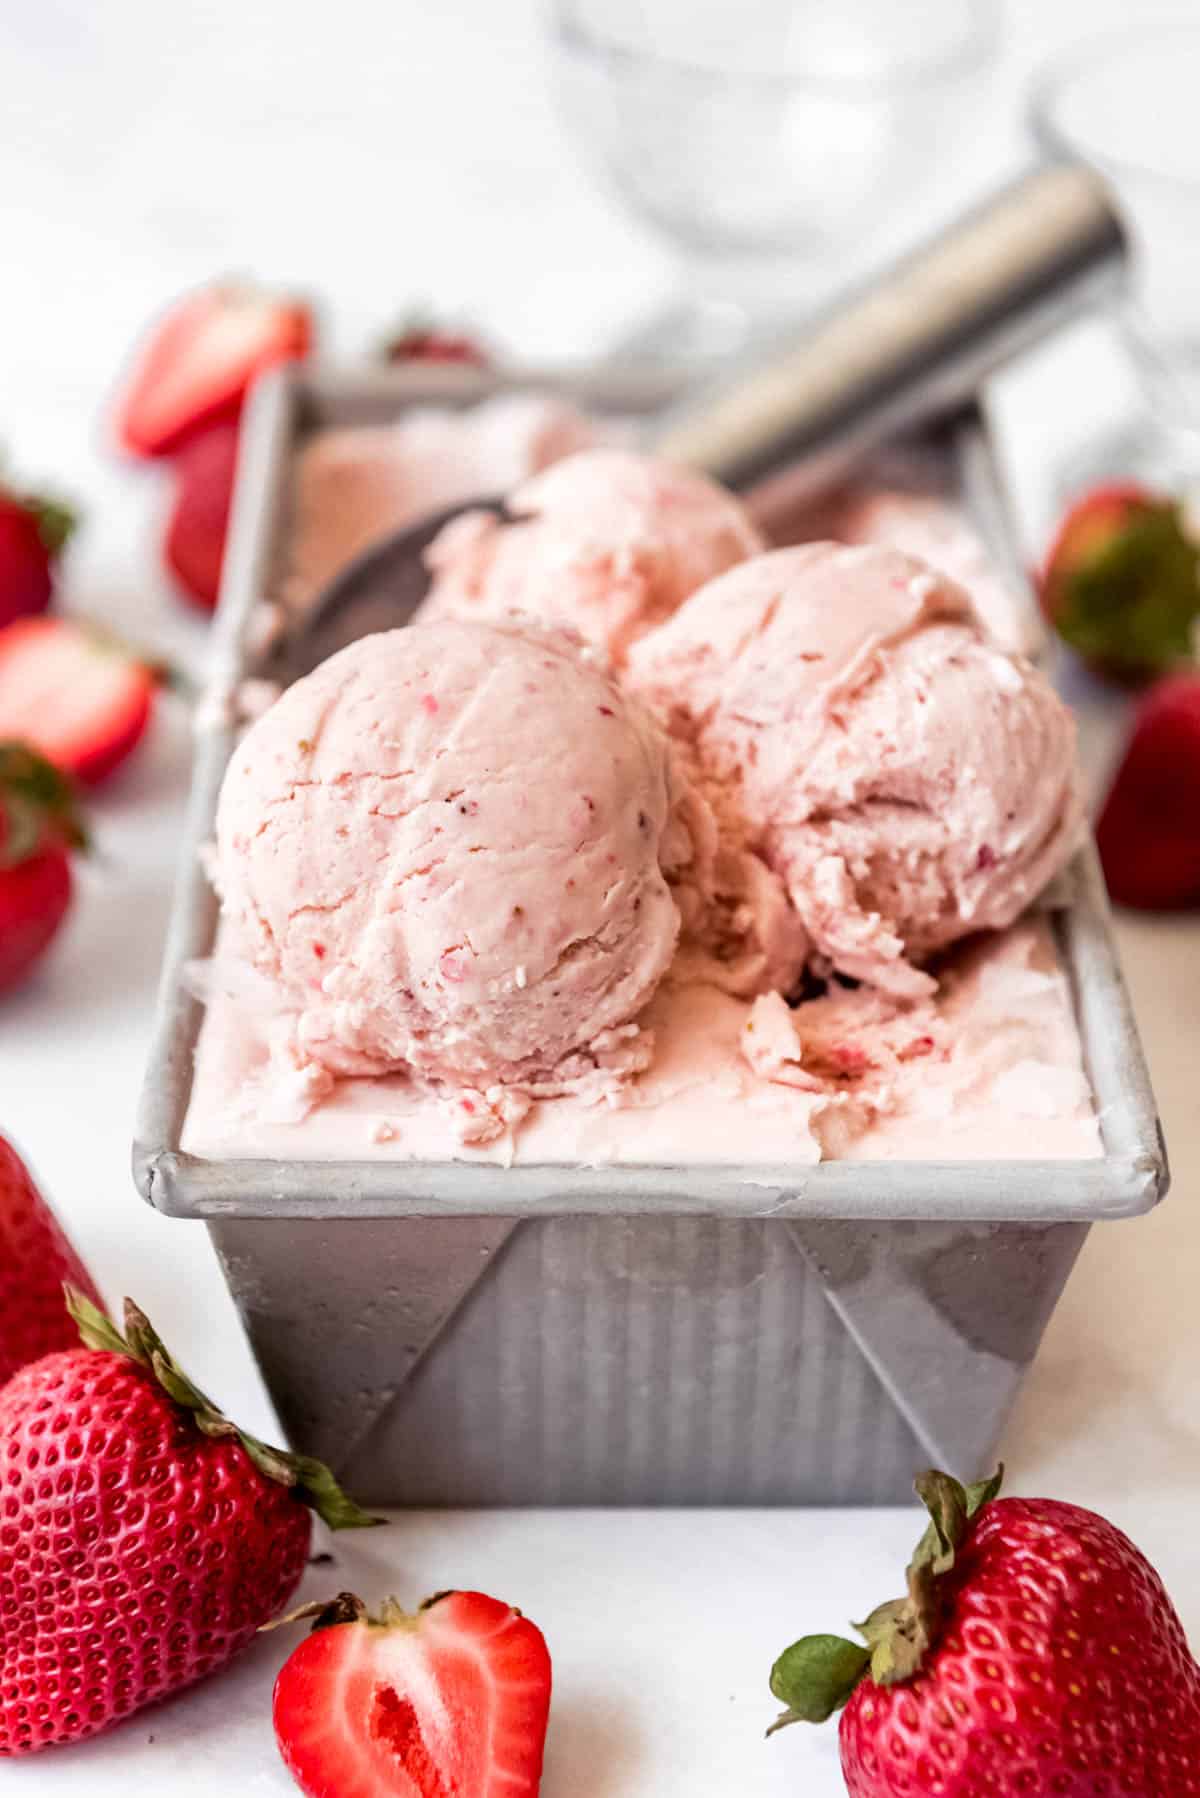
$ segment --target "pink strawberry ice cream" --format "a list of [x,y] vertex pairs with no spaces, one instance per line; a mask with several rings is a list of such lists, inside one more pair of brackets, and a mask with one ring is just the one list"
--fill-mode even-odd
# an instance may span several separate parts
[[[821,1159],[1096,1155],[1100,1138],[1050,916],[1028,908],[1071,851],[1079,818],[1071,720],[1035,669],[998,647],[957,581],[893,547],[816,544],[765,554],[741,504],[702,479],[619,452],[573,454],[517,490],[518,525],[468,518],[437,543],[433,604],[415,627],[360,640],[254,717],[266,693],[242,696],[249,728],[226,773],[213,858],[224,910],[212,961],[196,974],[207,1002],[183,1144],[192,1153],[600,1166],[610,1164],[804,1165]],[[297,519],[289,566],[391,525],[462,481],[500,491],[497,461],[458,466],[442,423],[430,426],[415,485],[399,478],[420,415],[386,431],[327,432],[303,451],[300,486],[321,514]],[[866,537],[914,522],[907,507],[859,507],[841,494],[838,527]]]
[[800,1167],[827,1158],[889,1160],[1089,1157],[1102,1150],[1065,975],[1058,963],[1050,918],[1035,913],[1008,929],[962,945],[941,969],[938,993],[911,1003],[833,982],[827,994],[791,1008],[774,994],[750,1002],[670,971],[642,1016],[655,1041],[652,1062],[597,1104],[587,1087],[534,1101],[503,1128],[463,1138],[461,1107],[439,1103],[428,1088],[400,1074],[338,1080],[316,1107],[301,1104],[289,1118],[276,1105],[279,1076],[259,1002],[218,980],[209,997],[182,1146],[189,1153],[220,1159],[229,1156],[489,1162],[569,1166],[712,1164]]
[[601,441],[603,429],[566,403],[544,393],[499,396],[458,412],[445,406],[411,408],[396,423],[320,431],[302,449],[296,462],[292,499],[294,526],[281,598],[285,605],[301,607],[353,558],[387,534],[433,512],[481,494],[505,491],[558,460]]
[[232,950],[267,977],[294,1021],[291,1058],[343,1075],[404,1071],[479,1094],[482,1137],[494,1118],[509,1122],[508,1095],[610,1087],[649,1059],[650,1043],[635,1020],[673,958],[680,918],[663,871],[691,852],[665,741],[653,719],[568,634],[449,620],[363,638],[296,684],[249,729],[227,770],[217,818],[217,873]]
[[834,527],[825,533],[846,544],[874,544],[892,547],[923,560],[959,582],[969,592],[974,610],[988,630],[1005,648],[1027,649],[1037,642],[1037,622],[1033,607],[1018,605],[1008,584],[1003,581],[975,532],[967,526],[959,510],[938,495],[906,491],[858,489],[845,493]]
[[817,544],[763,555],[707,585],[633,654],[630,679],[669,723],[719,813],[740,815],[748,843],[781,878],[811,944],[812,960],[900,996],[918,997],[936,984],[917,964],[972,931],[1008,926],[1063,866],[1077,839],[1081,815],[1071,718],[1042,676],[1027,661],[1000,651],[986,636],[963,589],[913,558],[888,549]]
[[878,452],[865,466],[862,477],[815,498],[796,478],[796,470],[783,469],[756,485],[746,496],[747,509],[774,548],[818,541],[834,541],[848,545],[871,544],[895,548],[927,562],[965,587],[983,624],[1004,648],[1033,654],[1044,640],[1041,622],[1024,580],[1004,575],[948,481],[944,459],[926,446],[912,443]]
[[514,489],[507,501],[518,522],[506,523],[485,512],[470,513],[450,523],[427,552],[433,580],[424,615],[495,617],[520,609],[544,622],[569,625],[621,665],[632,643],[670,617],[694,590],[765,547],[738,499],[700,474],[641,455],[613,449],[594,449],[569,457]]

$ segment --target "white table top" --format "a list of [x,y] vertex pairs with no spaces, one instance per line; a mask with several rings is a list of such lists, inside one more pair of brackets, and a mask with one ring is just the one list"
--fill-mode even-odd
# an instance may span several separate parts
[[[220,9],[160,8],[135,0],[85,10],[62,3],[0,18],[9,100],[0,128],[10,233],[0,306],[2,433],[24,476],[54,476],[86,501],[89,525],[69,563],[68,600],[199,668],[206,628],[170,600],[153,556],[160,478],[115,467],[96,440],[94,420],[134,329],[175,288],[234,265],[319,286],[338,311],[340,346],[351,349],[416,294],[459,300],[533,357],[599,344],[663,272],[663,260],[555,149],[554,125],[542,91],[531,0],[501,8],[470,0],[407,18],[370,0],[349,0],[332,21],[277,4],[246,9],[230,39]],[[337,1565],[308,1575],[306,1594],[350,1586],[411,1601],[449,1584],[478,1584],[520,1604],[546,1628],[557,1671],[545,1798],[712,1798],[732,1792],[829,1795],[842,1791],[832,1729],[761,1740],[774,1709],[765,1678],[775,1652],[805,1629],[838,1628],[893,1590],[916,1533],[915,1512],[415,1513],[364,1539],[337,1542]],[[134,1292],[196,1376],[251,1428],[274,1426],[202,1227],[156,1216],[134,1197],[127,1169],[132,1110],[145,1052],[188,756],[186,720],[170,702],[145,752],[95,804],[97,849],[66,937],[41,977],[0,1009],[0,1125],[26,1149],[110,1299]],[[1153,1555],[1195,1637],[1200,1638],[1200,1546],[1193,1525],[1200,1438],[1194,1395],[1200,1331],[1193,1286],[1200,1222],[1191,1208],[1200,1178],[1200,919],[1125,920],[1118,929],[1173,1154],[1175,1195],[1154,1217],[1094,1229],[1055,1317],[1005,1443],[1014,1489],[1051,1492],[1105,1510]],[[224,1675],[94,1743],[5,1768],[12,1789],[114,1798],[141,1780],[162,1795],[293,1790],[272,1749],[268,1692],[289,1642],[273,1635]],[[1104,331],[1089,328],[1006,383],[1000,404],[1024,510],[1040,530],[1052,506],[1054,469],[1079,454],[1123,398],[1123,370]],[[1015,47],[997,84],[996,109],[957,172],[965,188],[1006,163],[1017,136],[1002,106],[1034,52],[1104,18],[1103,6],[1014,0]],[[451,145],[437,126],[452,94],[477,133]],[[335,203],[358,167],[371,180],[359,215]],[[1098,714],[1087,730],[1092,758],[1103,757],[1109,725]],[[330,140],[340,147],[336,183],[322,160]],[[391,160],[380,192],[380,143]]]

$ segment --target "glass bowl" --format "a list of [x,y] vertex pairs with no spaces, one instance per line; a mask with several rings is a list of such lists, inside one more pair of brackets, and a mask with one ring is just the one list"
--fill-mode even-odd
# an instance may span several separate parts
[[554,68],[562,115],[589,161],[635,214],[670,242],[682,261],[681,300],[666,333],[675,351],[688,316],[726,311],[729,323],[797,309],[797,300],[833,283],[828,277],[849,244],[861,244],[928,181],[965,118],[973,81],[995,46],[999,21],[995,0],[813,0],[801,7],[787,0],[636,0],[558,0],[551,19]]
[[1131,293],[1121,317],[1156,420],[1169,431],[1200,437],[1200,24],[1142,25],[1093,39],[1064,55],[1034,84],[1029,117],[1035,137],[1049,153],[1083,160],[1108,180],[1130,233],[1133,256]]

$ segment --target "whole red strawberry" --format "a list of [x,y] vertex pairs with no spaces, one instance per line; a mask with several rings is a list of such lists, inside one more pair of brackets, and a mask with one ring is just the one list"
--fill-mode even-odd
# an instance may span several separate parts
[[0,486],[0,627],[19,617],[41,613],[49,605],[53,590],[55,564],[75,524],[71,511],[56,501],[20,494]]
[[1066,513],[1047,555],[1038,581],[1042,609],[1052,627],[1094,670],[1122,680],[1140,682],[1172,668],[1190,657],[1193,630],[1200,615],[1200,547],[1187,529],[1182,507],[1169,497],[1129,482],[1099,486],[1075,502]]
[[388,1599],[375,1619],[353,1594],[343,1593],[329,1605],[311,1604],[284,1621],[314,1617],[313,1633],[292,1653],[277,1677],[273,1705],[276,1735],[285,1763],[308,1798],[390,1798],[535,1798],[539,1789],[551,1687],[551,1662],[542,1633],[516,1609],[477,1591],[451,1591],[435,1595],[412,1616]]
[[822,1721],[844,1704],[839,1733],[842,1767],[851,1798],[914,1798],[919,1792],[954,1798],[1028,1794],[1032,1797],[1193,1798],[1200,1793],[1200,1672],[1188,1649],[1182,1626],[1156,1573],[1127,1537],[1100,1516],[1073,1505],[1042,1499],[995,1499],[1001,1478],[965,1488],[945,1474],[927,1473],[916,1484],[932,1519],[909,1568],[907,1597],[882,1606],[859,1627],[867,1646],[829,1636],[806,1637],[784,1652],[772,1671],[772,1689],[789,1707],[775,1728],[797,1721]]
[[286,1604],[304,1570],[310,1545],[310,1506],[336,1529],[371,1522],[344,1497],[322,1464],[269,1448],[231,1424],[185,1376],[137,1308],[126,1300],[124,1336],[80,1294],[69,1295],[85,1346],[47,1356],[19,1371],[0,1392],[0,1460],[5,1470],[5,1528],[0,1534],[0,1755],[16,1755],[89,1736],[224,1665]]
[[1126,750],[1097,823],[1097,842],[1110,894],[1116,902],[1140,909],[1161,910],[1200,906],[1200,673],[1180,674],[1159,681],[1138,704]]
[[85,1267],[13,1146],[0,1134],[0,1385],[21,1367],[53,1351],[70,1347],[78,1341],[78,1332],[64,1301],[64,1283],[69,1283],[99,1305],[100,1299]]
[[459,364],[481,368],[490,367],[492,358],[480,341],[465,332],[442,326],[418,314],[404,321],[382,348],[385,361],[396,363],[415,361]]
[[227,528],[233,493],[239,433],[237,418],[222,420],[192,434],[178,451],[174,464],[176,486],[163,547],[165,560],[184,594],[204,610],[212,610],[217,604]]
[[20,984],[42,958],[60,930],[70,906],[73,889],[70,850],[85,843],[71,788],[62,773],[24,742],[0,740],[0,994]]

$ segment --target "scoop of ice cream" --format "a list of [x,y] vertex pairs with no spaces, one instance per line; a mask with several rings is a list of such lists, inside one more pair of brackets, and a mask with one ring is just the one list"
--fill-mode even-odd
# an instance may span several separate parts
[[273,980],[307,1057],[339,1074],[410,1070],[428,1078],[478,1088],[523,1084],[542,1093],[601,1086],[646,1063],[650,1046],[634,1021],[671,960],[680,922],[663,867],[690,853],[667,744],[655,720],[567,633],[452,620],[362,638],[290,688],[249,730],[229,764],[217,813],[217,881],[237,952]]
[[801,467],[784,468],[754,486],[745,497],[748,511],[774,548],[830,540],[852,545],[875,544],[898,549],[929,563],[965,586],[980,619],[1002,647],[1031,653],[1045,638],[1038,613],[1026,587],[1007,579],[948,480],[948,468],[943,454],[913,444],[878,454],[866,463],[864,478],[814,496],[807,491]]
[[752,845],[783,881],[820,964],[907,996],[929,990],[931,979],[912,965],[971,931],[1009,925],[1060,869],[1078,837],[1080,805],[1072,718],[1040,673],[1022,658],[1000,651],[986,635],[963,588],[913,558],[888,549],[817,544],[765,554],[709,584],[633,653],[631,677],[677,735],[715,806],[737,810]]
[[300,452],[296,464],[292,502],[294,524],[282,597],[285,604],[300,608],[347,563],[383,536],[438,510],[484,493],[505,491],[553,463],[600,440],[600,429],[567,403],[548,395],[521,394],[498,397],[459,412],[446,407],[414,407],[396,423],[318,432]]
[[519,520],[510,524],[478,511],[449,523],[426,556],[434,577],[424,615],[503,616],[516,608],[546,622],[569,625],[620,665],[635,640],[670,617],[696,588],[762,549],[763,542],[738,499],[700,474],[630,452],[595,448],[567,458],[515,489],[507,503]]
[[838,527],[827,534],[849,544],[875,544],[891,547],[931,564],[963,585],[970,594],[973,608],[991,635],[1005,648],[1027,651],[1036,647],[1042,635],[1035,606],[1004,581],[973,527],[958,508],[939,495],[898,489],[852,490],[845,497]]

